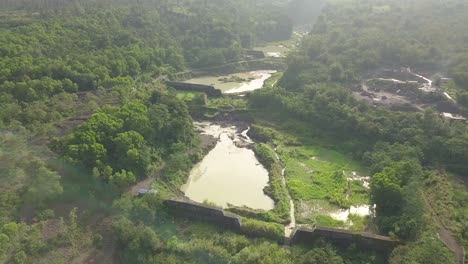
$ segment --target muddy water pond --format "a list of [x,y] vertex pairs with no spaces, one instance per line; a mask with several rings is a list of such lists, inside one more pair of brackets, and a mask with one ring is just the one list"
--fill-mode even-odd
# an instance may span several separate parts
[[245,146],[253,143],[247,136],[235,127],[223,127],[218,125],[203,123],[195,124],[202,134],[210,135],[219,139],[215,147],[207,154],[203,160],[192,169],[188,181],[181,188],[187,197],[197,202],[209,201],[223,207],[228,207],[229,204],[237,206],[246,206],[250,208],[257,209],[271,210],[274,206],[273,200],[263,192],[264,187],[267,186],[269,179],[268,172],[259,162],[255,156],[254,152]]
[[217,89],[221,90],[224,94],[237,93],[242,93],[251,91],[256,90],[262,88],[265,81],[273,75],[277,71],[271,70],[257,70],[259,71],[244,72],[231,74],[227,75],[217,76],[207,76],[194,78],[184,81],[190,83],[209,85],[213,85]]

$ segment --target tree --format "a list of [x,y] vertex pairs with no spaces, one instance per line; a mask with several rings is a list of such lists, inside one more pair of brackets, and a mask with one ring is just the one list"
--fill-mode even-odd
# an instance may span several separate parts
[[322,263],[337,264],[344,264],[343,259],[335,253],[337,252],[332,249],[328,244],[328,246],[321,248],[323,247],[316,248],[305,253],[300,259],[299,263],[304,264],[318,264]]
[[252,245],[245,248],[240,251],[232,260],[233,264],[269,264],[285,264],[292,263],[290,258],[290,254],[285,250],[277,246],[277,244],[273,244],[268,242],[264,242],[258,245]]
[[455,263],[454,257],[451,253],[442,243],[439,239],[429,234],[425,234],[420,241],[404,246],[401,246],[395,249],[392,253],[389,260],[389,264],[423,263],[428,264],[451,263]]
[[332,81],[343,81],[344,77],[344,71],[342,65],[339,63],[333,63],[330,67],[330,77]]
[[144,137],[136,131],[128,131],[121,133],[117,134],[113,141],[113,153],[114,159],[110,162],[112,162],[114,168],[125,168],[133,170],[139,174],[145,173],[151,161],[150,152],[146,144]]
[[416,237],[423,225],[422,220],[422,210],[423,206],[420,199],[417,195],[420,188],[417,182],[420,182],[420,178],[422,174],[421,166],[417,162],[405,161],[395,162],[381,172],[374,175],[371,180],[371,193],[372,203],[376,204],[376,213],[380,228],[385,232],[393,231],[407,239]]
[[115,184],[120,187],[126,187],[136,182],[136,178],[133,172],[124,170],[120,171],[122,172],[117,172],[113,175],[110,178],[110,182]]
[[1,256],[5,253],[8,248],[10,239],[6,234],[0,233],[0,256]]
[[388,170],[383,172],[375,174],[372,178],[371,185],[372,201],[377,205],[376,209],[377,215],[388,216],[396,214],[400,212],[402,206],[403,198],[403,191],[398,181]]
[[18,254],[17,252],[13,258],[13,263],[16,264],[26,264],[28,259],[27,254],[23,251],[19,251]]
[[78,254],[77,249],[78,251],[78,242],[79,244],[82,237],[82,234],[80,229],[78,225],[78,221],[77,210],[78,210],[75,206],[70,212],[68,216],[69,223],[67,227],[66,233],[68,240],[72,247],[73,253],[74,255]]
[[44,167],[39,167],[36,172],[31,184],[27,191],[26,196],[26,200],[28,203],[37,205],[41,206],[45,202],[50,200],[56,197],[62,193],[63,189],[60,182],[61,178],[59,174],[55,172],[51,171]]

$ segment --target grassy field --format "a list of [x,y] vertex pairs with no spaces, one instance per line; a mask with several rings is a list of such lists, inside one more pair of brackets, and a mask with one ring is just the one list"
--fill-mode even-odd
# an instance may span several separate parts
[[333,224],[321,223],[324,220],[319,217],[343,208],[347,208],[351,206],[363,205],[369,203],[369,191],[356,181],[351,181],[348,188],[348,182],[346,178],[351,176],[353,172],[357,172],[357,175],[365,175],[365,170],[348,157],[333,150],[310,146],[293,147],[285,146],[286,147],[279,146],[278,150],[286,166],[286,170],[285,174],[290,193],[295,201],[299,201],[302,205],[296,212],[298,222],[309,223],[316,217],[317,224],[329,226],[343,226],[335,222],[329,221]]
[[[306,138],[300,134],[290,134],[288,128],[279,127],[272,129],[272,124],[266,126],[253,126],[256,137],[264,141],[269,141],[277,146],[277,150],[286,168],[285,175],[289,191],[296,204],[296,218],[298,223],[337,227],[349,227],[349,223],[333,219],[330,214],[349,207],[369,204],[369,192],[360,181],[348,181],[347,178],[369,175],[369,171],[351,156],[343,151],[330,148],[326,140],[321,141],[319,137],[310,136]],[[366,217],[353,215],[348,218],[353,224],[350,228],[354,230],[364,230],[367,222]],[[299,128],[296,125],[292,127]]]

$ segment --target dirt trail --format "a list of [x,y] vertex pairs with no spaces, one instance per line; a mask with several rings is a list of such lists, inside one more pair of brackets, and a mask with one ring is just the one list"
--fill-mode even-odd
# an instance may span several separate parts
[[139,182],[138,182],[130,188],[129,193],[135,196],[137,195],[139,190],[142,189],[150,189],[151,186],[154,181],[155,181],[156,177],[149,177]]
[[165,164],[163,164],[158,170],[151,175],[144,179],[135,183],[134,185],[129,188],[127,192],[133,195],[134,196],[138,195],[139,190],[142,189],[151,189],[151,185],[152,185],[154,181],[161,177],[162,174],[164,170]]
[[291,220],[289,224],[285,225],[285,237],[290,239],[293,232],[296,227],[295,210],[295,206],[294,201],[289,193],[289,188],[288,190],[287,182],[285,177],[286,167],[279,155],[276,148],[274,148],[275,153],[278,161],[280,163],[282,168],[283,168],[281,174],[283,183],[285,186],[288,192],[288,196],[290,203],[290,220]]
[[434,210],[430,204],[424,192],[422,192],[422,196],[424,201],[426,205],[429,209],[431,214],[431,217],[439,228],[438,234],[441,241],[454,253],[456,260],[456,264],[464,264],[464,259],[465,255],[464,248],[459,242],[455,236],[451,231],[444,227]]

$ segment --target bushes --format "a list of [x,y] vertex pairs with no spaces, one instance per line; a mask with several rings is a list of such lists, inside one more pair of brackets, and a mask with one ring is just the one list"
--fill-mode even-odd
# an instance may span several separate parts
[[163,103],[157,102],[153,104],[143,101],[135,100],[129,101],[120,107],[107,107],[97,113],[93,114],[89,120],[83,124],[72,134],[67,137],[58,148],[66,160],[92,171],[94,176],[100,179],[111,182],[122,188],[130,185],[140,178],[152,173],[155,167],[161,164],[161,155],[169,156],[169,168],[176,170],[182,170],[191,165],[190,159],[187,159],[186,150],[192,143],[194,135],[190,117],[185,104],[173,95],[167,95],[159,98]]
[[282,168],[273,149],[267,144],[261,143],[256,146],[254,150],[255,153],[260,162],[268,169],[269,173],[269,185],[264,188],[264,192],[269,196],[275,201],[275,207],[272,211],[273,219],[264,218],[267,216],[271,215],[265,214],[257,214],[258,216],[262,216],[262,220],[273,220],[280,223],[288,223],[290,220],[290,205],[288,192],[286,187],[282,179]]
[[266,144],[262,143],[255,146],[255,153],[260,162],[269,170],[271,170],[273,166],[277,161],[276,155],[274,151]]
[[253,244],[245,248],[232,258],[232,264],[257,264],[259,263],[264,264],[290,264],[294,263],[294,256],[287,250],[269,242],[264,242],[257,244]]
[[270,222],[282,223],[287,222],[285,219],[280,218],[278,214],[275,213],[275,209],[268,211],[257,209],[257,210],[246,207],[231,207],[227,209],[227,210],[231,212],[245,217],[252,218],[263,221]]
[[317,226],[332,227],[344,227],[345,225],[345,223],[343,221],[337,220],[328,215],[317,215],[316,218],[316,224]]
[[268,142],[273,141],[279,138],[279,134],[274,130],[270,128],[256,125],[252,125],[250,133],[251,137],[256,139],[258,141],[264,142]]
[[405,246],[401,246],[395,249],[390,256],[389,263],[393,264],[406,263],[423,263],[428,264],[451,263],[455,263],[452,253],[448,250],[440,240],[431,234],[427,233],[423,235],[422,239],[417,242]]
[[283,240],[284,234],[284,228],[282,225],[275,223],[270,223],[247,218],[242,218],[242,224],[241,229],[243,233],[249,236],[256,237],[261,237],[271,239],[279,242]]

